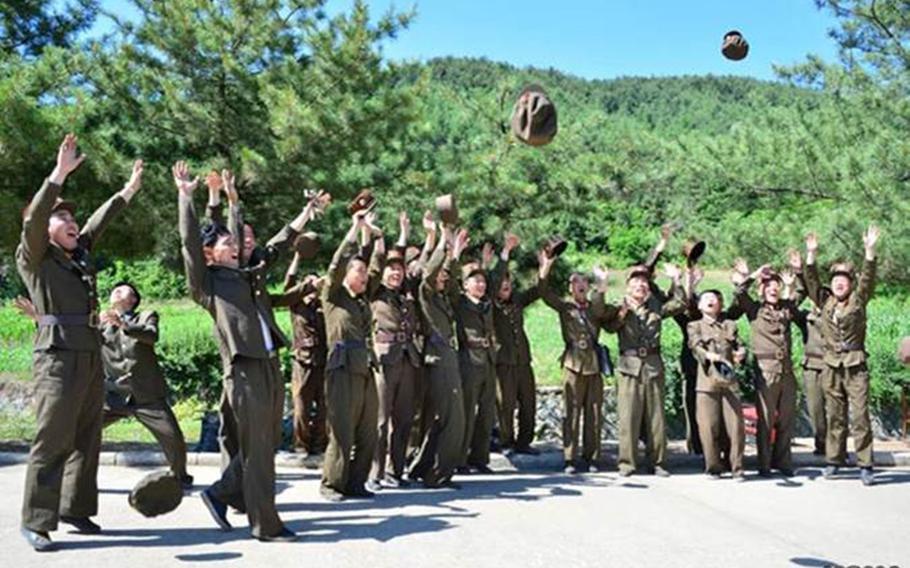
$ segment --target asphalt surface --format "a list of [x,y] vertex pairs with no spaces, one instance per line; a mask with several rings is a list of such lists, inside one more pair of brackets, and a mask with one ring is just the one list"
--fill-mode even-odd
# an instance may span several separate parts
[[52,553],[35,554],[18,533],[24,465],[0,466],[0,542],[5,543],[2,566],[154,567],[196,565],[225,566],[311,566],[373,568],[419,566],[499,567],[574,566],[910,566],[910,468],[878,469],[876,486],[862,487],[854,470],[834,480],[823,480],[819,468],[802,468],[792,479],[748,477],[746,483],[709,479],[693,467],[665,479],[646,475],[619,478],[615,472],[579,475],[510,472],[462,478],[462,490],[386,490],[371,501],[325,502],[318,495],[318,471],[295,468],[279,468],[277,491],[278,508],[288,527],[300,534],[300,541],[288,544],[260,543],[250,539],[245,516],[229,515],[235,530],[223,533],[216,527],[199,497],[199,490],[218,476],[217,467],[191,467],[198,485],[177,510],[159,518],[144,518],[130,508],[126,500],[129,490],[149,469],[103,465],[99,473],[101,535],[85,536],[69,533],[65,524],[52,535],[59,549]]

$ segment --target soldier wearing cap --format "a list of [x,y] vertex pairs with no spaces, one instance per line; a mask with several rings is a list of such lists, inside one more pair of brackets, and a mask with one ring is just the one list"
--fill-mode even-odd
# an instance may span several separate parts
[[865,254],[863,268],[858,278],[849,262],[832,265],[830,290],[822,288],[816,263],[818,240],[813,233],[806,238],[807,255],[804,275],[807,295],[821,309],[824,344],[823,360],[826,366],[823,372],[828,426],[825,477],[832,478],[846,462],[845,441],[847,435],[846,408],[849,404],[849,414],[853,421],[852,432],[862,482],[866,485],[873,484],[873,436],[869,413],[869,378],[865,345],[867,322],[866,308],[874,292],[876,273],[875,246],[879,236],[878,227],[870,226],[863,236]]
[[38,325],[35,341],[33,371],[35,383],[36,433],[28,459],[22,510],[22,534],[36,551],[49,550],[54,546],[48,533],[57,529],[58,520],[74,525],[79,533],[97,534],[101,528],[89,518],[98,513],[97,473],[101,436],[104,392],[96,289],[95,268],[90,255],[104,230],[132,198],[140,186],[143,168],[141,160],[134,163],[131,177],[125,186],[93,213],[81,230],[74,219],[75,205],[59,198],[66,177],[80,165],[85,156],[78,155],[75,135],[66,136],[59,148],[55,167],[24,212],[21,239],[16,251],[17,268],[35,306]]
[[369,269],[370,275],[369,297],[371,301],[373,345],[379,368],[376,379],[379,402],[378,436],[368,489],[379,490],[383,485],[395,488],[408,484],[403,478],[406,464],[407,446],[414,415],[414,395],[422,364],[416,335],[419,327],[419,312],[415,298],[406,286],[406,269],[404,253],[410,230],[410,223],[406,213],[399,213],[400,236],[396,246],[386,254],[384,238],[376,239]]
[[470,262],[462,265],[462,291],[451,299],[455,310],[459,351],[459,361],[464,399],[465,433],[462,452],[463,456],[459,472],[466,473],[471,469],[481,473],[491,473],[489,466],[490,443],[496,410],[496,363],[497,351],[492,304],[487,296],[487,283],[486,274],[481,264],[476,262]]
[[[758,452],[759,474],[767,477],[774,468],[786,477],[792,476],[791,445],[796,413],[797,385],[792,361],[791,334],[792,325],[797,316],[797,306],[795,302],[781,297],[783,281],[780,274],[765,264],[750,274],[746,260],[738,259],[734,267],[739,282],[734,293],[734,302],[740,306],[750,323],[751,331],[751,347],[754,359],[754,383],[756,391],[758,418],[756,442]],[[749,292],[750,287],[758,280],[759,301],[754,300]],[[772,438],[772,432],[776,429],[776,435]]]
[[632,475],[637,467],[637,447],[643,423],[650,471],[660,476],[669,476],[665,463],[667,446],[664,412],[664,369],[661,353],[662,320],[682,313],[686,306],[679,267],[667,264],[666,272],[673,282],[668,294],[653,293],[652,272],[645,264],[632,267],[627,275],[627,289],[622,304],[610,311],[604,325],[607,330],[619,334],[619,357],[617,385],[619,419],[619,471],[622,476]]
[[377,444],[378,398],[373,372],[376,365],[371,343],[372,318],[368,295],[370,283],[367,261],[358,245],[358,233],[374,238],[381,237],[381,232],[374,226],[369,208],[353,207],[352,226],[333,256],[321,294],[321,299],[325,315],[328,350],[326,377],[327,416],[329,443],[324,458],[321,492],[326,500],[337,501],[346,497],[369,498],[375,496],[366,487]]
[[[540,295],[544,302],[558,314],[561,332],[565,347],[560,359],[563,370],[563,388],[564,410],[562,436],[564,452],[564,471],[569,474],[576,474],[581,467],[590,472],[597,472],[601,446],[600,434],[602,418],[603,386],[601,375],[603,368],[598,352],[599,331],[605,316],[604,294],[606,290],[607,273],[599,269],[595,270],[595,291],[589,299],[589,278],[580,272],[573,272],[569,279],[569,299],[562,299],[550,286],[549,275],[556,257],[540,252],[539,257],[539,279]],[[582,448],[579,452],[578,439],[582,433]],[[579,429],[583,418],[583,433]]]
[[743,457],[745,441],[744,423],[738,385],[733,368],[745,359],[745,348],[739,339],[736,322],[726,318],[723,309],[723,297],[718,290],[707,290],[699,296],[699,308],[703,317],[688,324],[689,344],[698,363],[696,406],[698,425],[704,456],[706,473],[713,478],[719,478],[724,468],[721,452],[725,443],[722,438],[724,429],[730,438],[729,458],[733,479],[743,482]]
[[114,285],[110,299],[111,309],[101,314],[102,358],[108,392],[102,419],[105,427],[123,418],[133,417],[150,430],[160,445],[174,475],[186,487],[192,486],[193,479],[186,471],[186,443],[178,422],[167,400],[168,388],[155,351],[159,335],[158,327],[159,317],[155,311],[137,311],[142,297],[134,286],[126,281]]
[[452,299],[458,297],[457,281],[451,277],[467,244],[467,231],[461,230],[455,236],[450,225],[444,223],[442,233],[423,271],[419,292],[419,299],[425,321],[427,334],[424,349],[424,361],[427,371],[423,415],[428,424],[422,444],[410,468],[409,478],[422,480],[425,487],[434,488],[447,486],[457,488],[451,479],[453,474],[462,461],[465,424],[463,391],[459,368],[455,315]]
[[291,392],[293,411],[293,445],[296,451],[303,451],[310,455],[323,454],[327,444],[326,423],[325,372],[327,355],[325,319],[319,295],[323,281],[315,274],[309,274],[299,280],[297,275],[303,255],[298,250],[288,269],[284,283],[285,295],[290,296],[289,307],[292,329],[292,367]]
[[[191,198],[199,180],[191,178],[186,163],[178,162],[172,170],[178,191],[179,226],[186,274],[191,295],[213,317],[224,371],[224,386],[237,425],[239,450],[219,480],[202,492],[202,499],[216,522],[224,531],[232,528],[226,517],[228,505],[246,510],[253,537],[266,542],[295,540],[296,535],[284,526],[276,511],[274,495],[274,453],[281,443],[281,417],[284,395],[284,387],[277,350],[288,342],[275,322],[269,299],[256,285],[254,275],[241,266],[242,253],[234,235],[222,225],[212,223],[201,232]],[[290,243],[316,213],[316,205],[311,201],[296,218],[268,242],[261,269],[267,269],[280,251]]]
[[[507,234],[498,262],[492,273],[492,288],[494,292],[494,323],[499,351],[497,357],[497,375],[498,379],[497,400],[500,434],[503,449],[513,448],[516,453],[536,454],[537,450],[531,447],[534,436],[536,411],[536,387],[531,361],[530,344],[524,328],[524,310],[540,297],[540,288],[537,284],[527,289],[515,290],[513,278],[508,269],[510,255],[520,242],[515,234]],[[518,413],[518,423],[517,436],[514,429],[516,406]]]

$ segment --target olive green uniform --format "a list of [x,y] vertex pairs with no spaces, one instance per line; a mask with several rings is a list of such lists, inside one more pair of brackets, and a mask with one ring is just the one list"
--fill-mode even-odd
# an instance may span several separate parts
[[865,345],[867,321],[866,307],[873,294],[876,275],[876,261],[867,259],[854,289],[844,302],[839,302],[829,290],[822,287],[816,264],[807,264],[804,273],[807,296],[820,308],[824,343],[822,380],[825,392],[827,423],[826,460],[831,465],[839,466],[846,464],[847,408],[853,421],[852,430],[858,466],[863,467],[873,467],[873,438],[869,410],[869,378]]
[[[813,430],[816,454],[824,454],[826,446],[827,424],[824,387],[822,379],[824,370],[826,366],[823,359],[824,343],[822,336],[821,312],[814,305],[811,310],[800,310],[797,314],[796,322],[801,332],[804,346],[804,353],[802,363],[802,379],[806,405]],[[846,444],[846,437],[842,440]]]
[[324,452],[327,444],[326,429],[325,372],[327,355],[324,314],[318,297],[313,296],[303,297],[289,306],[293,331],[292,346],[292,368],[291,391],[293,410],[293,443],[295,448],[311,454],[318,454]]
[[363,491],[369,474],[377,443],[378,397],[373,373],[374,361],[370,346],[371,312],[366,294],[353,295],[343,284],[349,261],[359,253],[356,241],[345,240],[339,247],[331,262],[322,291],[321,300],[325,316],[328,357],[326,368],[326,389],[328,444],[324,459],[322,487],[347,495],[353,495]]
[[[546,304],[558,313],[561,333],[565,348],[559,359],[563,370],[563,388],[564,412],[562,433],[565,462],[575,463],[580,455],[587,463],[592,464],[600,460],[603,393],[603,385],[596,347],[606,307],[603,298],[603,293],[594,293],[593,300],[582,305],[561,298],[550,288],[549,279],[542,279],[539,284],[541,297]],[[583,416],[582,449],[579,453],[578,440]]]
[[681,287],[674,286],[671,297],[653,293],[640,305],[621,308],[615,306],[608,311],[604,324],[606,329],[619,335],[619,356],[617,368],[617,397],[619,429],[619,456],[618,465],[621,472],[634,471],[637,467],[637,452],[641,429],[645,428],[646,453],[650,467],[664,467],[667,445],[664,406],[665,374],[661,351],[662,320],[682,313],[686,306]]
[[286,248],[297,232],[287,226],[267,244],[265,259],[258,267],[258,275],[247,269],[205,264],[198,224],[191,197],[181,193],[179,197],[179,227],[183,246],[182,250],[189,290],[193,299],[213,316],[224,373],[223,381],[229,405],[236,422],[238,440],[238,451],[220,478],[209,490],[213,497],[223,503],[246,510],[254,538],[269,537],[279,534],[284,528],[275,508],[274,489],[275,474],[274,453],[281,443],[281,420],[283,409],[284,387],[277,350],[287,345],[287,340],[275,322],[269,296],[258,282],[279,251]]
[[123,418],[133,417],[150,430],[160,445],[173,473],[180,479],[186,478],[186,443],[178,422],[167,400],[168,388],[155,351],[155,345],[158,340],[158,315],[154,312],[131,312],[121,314],[122,326],[106,325],[102,327],[102,360],[109,394],[103,412],[103,426],[107,426]]
[[[524,310],[540,297],[540,286],[536,285],[528,289],[515,291],[507,301],[494,300],[494,325],[499,348],[496,365],[498,381],[497,399],[500,439],[503,447],[529,448],[534,438],[536,411],[536,387],[529,342],[524,326]],[[495,296],[506,269],[504,263],[500,263],[493,272],[491,288]],[[516,437],[514,426],[516,406],[518,410],[518,432]]]
[[38,532],[56,530],[59,515],[85,518],[97,514],[97,469],[100,449],[104,390],[100,351],[100,335],[97,328],[97,298],[94,266],[89,255],[105,228],[126,203],[119,195],[114,196],[93,213],[80,232],[77,248],[70,257],[49,240],[48,226],[55,202],[63,187],[46,180],[32,200],[24,220],[20,243],[16,251],[17,268],[39,315],[33,355],[33,373],[35,385],[36,432],[28,459],[22,513],[22,527]]
[[[415,413],[415,391],[422,364],[416,336],[419,325],[419,312],[415,298],[404,286],[399,290],[389,288],[381,283],[386,256],[375,249],[371,261],[370,273],[371,291],[372,328],[374,352],[379,364],[379,371],[376,376],[379,405],[376,453],[372,464],[371,479],[380,480],[388,473],[396,478],[401,478],[404,472],[408,441]],[[387,460],[392,468],[387,470]]]
[[708,360],[708,353],[715,353],[728,362],[732,362],[734,353],[742,348],[735,321],[724,319],[718,320],[703,318],[688,324],[689,344],[698,363],[698,376],[696,388],[696,412],[707,474],[721,474],[725,465],[721,455],[725,442],[722,438],[724,429],[729,437],[729,460],[733,475],[740,475],[743,470],[743,457],[745,442],[744,424],[738,384],[734,381],[725,379],[716,366]]
[[465,426],[464,399],[459,369],[454,310],[450,298],[458,293],[455,279],[450,277],[447,291],[437,291],[436,284],[439,273],[446,269],[452,275],[456,262],[446,257],[446,240],[441,238],[425,267],[418,293],[418,297],[425,321],[426,337],[424,349],[425,376],[425,395],[423,411],[427,426],[421,446],[410,468],[410,477],[423,480],[425,486],[434,487],[447,483],[463,458],[463,446]]
[[[751,325],[751,349],[754,360],[754,384],[756,391],[758,419],[756,440],[758,455],[759,471],[766,472],[772,469],[791,471],[791,444],[796,415],[797,384],[793,367],[791,346],[792,342],[791,328],[799,310],[793,301],[781,299],[775,304],[755,301],[748,293],[753,279],[748,278],[737,286],[734,295],[734,303],[740,305]],[[776,429],[775,435],[772,441],[772,432]]]

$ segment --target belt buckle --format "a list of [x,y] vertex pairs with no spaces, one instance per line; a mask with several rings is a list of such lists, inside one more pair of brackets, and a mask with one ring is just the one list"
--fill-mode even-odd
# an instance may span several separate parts
[[407,337],[405,333],[403,332],[398,332],[395,337],[398,342],[405,342],[407,341]]
[[584,350],[588,348],[588,344],[587,340],[584,340],[584,339],[577,342],[577,346],[581,349]]
[[648,349],[644,347],[640,347],[639,349],[638,347],[638,356],[641,358],[646,358],[648,355]]
[[775,355],[777,359],[777,360],[781,361],[785,359],[785,355],[784,350],[781,349],[776,351]]

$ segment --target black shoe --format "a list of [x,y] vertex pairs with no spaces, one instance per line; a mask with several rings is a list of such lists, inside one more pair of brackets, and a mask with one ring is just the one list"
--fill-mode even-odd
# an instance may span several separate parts
[[194,477],[188,474],[184,474],[180,479],[181,485],[184,490],[189,490],[193,488],[194,482]]
[[382,481],[383,486],[395,489],[408,487],[410,485],[409,482],[402,477],[398,477],[394,475],[386,475]]
[[342,493],[330,487],[320,486],[320,495],[326,500],[332,502],[340,502],[345,499],[345,495]]
[[826,479],[831,479],[839,472],[839,467],[835,465],[829,465],[824,468],[823,473],[823,477]]
[[255,537],[262,542],[284,542],[286,543],[298,540],[298,535],[292,531],[285,527],[283,527],[281,531],[275,535]]
[[514,452],[518,454],[531,455],[539,455],[540,451],[530,446],[524,446],[520,447],[515,447]]
[[379,480],[370,479],[366,482],[365,489],[373,493],[376,493],[382,490],[382,486]]
[[563,470],[565,474],[574,475],[578,473],[578,469],[577,468],[574,464],[570,462],[566,462],[564,466],[564,470]]
[[722,477],[720,473],[716,472],[708,472],[707,474],[710,479],[713,480],[720,480]]
[[375,497],[374,492],[368,490],[364,487],[360,487],[352,490],[346,493],[345,495],[352,498],[371,499]]
[[785,478],[790,478],[794,476],[795,474],[794,470],[790,468],[784,468],[778,470],[781,475]]
[[230,531],[232,527],[227,518],[227,505],[216,498],[211,494],[211,489],[207,487],[200,495],[204,504],[219,527],[224,531]]
[[48,533],[44,531],[35,531],[23,527],[20,531],[22,535],[33,549],[38,552],[47,552],[55,549],[55,546]]
[[83,534],[99,534],[101,531],[101,527],[89,518],[85,517],[61,516],[60,521],[76,528],[76,532]]
[[426,489],[448,489],[459,490],[463,487],[460,484],[449,479],[449,480],[444,481],[436,483],[432,483],[424,482],[422,486]]
[[468,475],[471,473],[471,469],[467,466],[459,466],[455,468],[455,473],[461,475]]
[[874,484],[874,476],[873,471],[871,467],[865,467],[860,469],[860,477],[862,482],[864,486],[870,486]]
[[475,472],[481,474],[492,474],[495,472],[486,464],[481,464],[477,465],[472,466]]
[[768,478],[772,477],[771,471],[768,469],[759,469],[758,474],[760,477],[764,478]]

